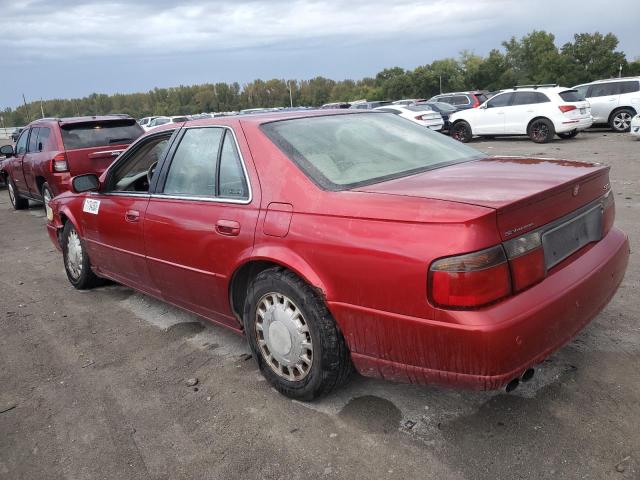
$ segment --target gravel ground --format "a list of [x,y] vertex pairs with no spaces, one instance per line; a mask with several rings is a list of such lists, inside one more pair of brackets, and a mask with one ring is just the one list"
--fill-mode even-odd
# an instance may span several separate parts
[[[640,265],[637,254],[640,225],[640,140],[600,130],[581,134],[575,139],[540,145],[518,138],[474,142],[472,146],[491,154],[523,155],[600,161],[612,166],[611,178],[617,204],[617,224],[630,235],[632,248],[631,264],[619,292],[605,310],[571,343],[547,360],[531,382],[512,392],[469,392],[391,383],[357,377],[335,394],[309,405],[281,397],[262,379],[243,339],[219,327],[201,323],[198,318],[116,284],[87,292],[74,291],[65,278],[61,258],[46,236],[43,208],[34,206],[29,211],[13,212],[5,189],[0,196],[0,479],[312,479],[316,478],[455,479],[640,479]],[[186,384],[191,377],[199,379],[196,386]]]

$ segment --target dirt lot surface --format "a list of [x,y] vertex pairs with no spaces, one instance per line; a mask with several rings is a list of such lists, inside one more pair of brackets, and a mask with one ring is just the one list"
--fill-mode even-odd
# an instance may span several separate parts
[[[115,284],[84,293],[74,290],[66,281],[61,258],[46,236],[43,208],[34,205],[29,211],[13,212],[4,188],[0,193],[0,479],[312,479],[317,478],[384,479],[639,479],[640,467],[640,263],[637,252],[640,235],[640,141],[602,130],[579,135],[576,139],[537,145],[524,138],[477,141],[471,145],[490,154],[525,155],[599,161],[612,166],[612,184],[617,204],[617,222],[631,237],[632,255],[628,273],[613,301],[578,337],[543,364],[532,381],[510,394],[502,392],[471,393],[424,386],[402,385],[357,377],[336,393],[313,404],[296,403],[278,394],[263,380],[242,338],[124,287]],[[198,378],[197,386],[187,386],[185,379]]]

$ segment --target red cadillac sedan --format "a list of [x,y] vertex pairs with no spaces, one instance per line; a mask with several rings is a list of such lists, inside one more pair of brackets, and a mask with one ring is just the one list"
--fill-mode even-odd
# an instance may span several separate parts
[[401,381],[479,389],[515,388],[520,380],[530,378],[536,365],[575,336],[610,300],[624,276],[630,251],[627,236],[614,226],[614,202],[606,166],[584,162],[490,156],[389,113],[326,110],[254,115],[201,120],[147,134],[130,146],[100,177],[89,174],[73,178],[73,190],[52,199],[48,233],[62,253],[68,279],[78,290],[93,287],[106,277],[183,308],[246,335],[263,375],[286,396],[309,400],[326,393],[345,381],[354,368],[363,375]]

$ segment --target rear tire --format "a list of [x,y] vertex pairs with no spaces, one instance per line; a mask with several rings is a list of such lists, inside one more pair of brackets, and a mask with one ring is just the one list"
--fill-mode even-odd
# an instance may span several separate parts
[[71,221],[67,221],[64,227],[62,235],[62,247],[65,270],[70,283],[77,289],[81,290],[90,289],[101,284],[101,279],[91,270],[90,261],[84,243]]
[[559,133],[557,133],[558,137],[559,137],[562,139],[570,139],[576,137],[578,133],[579,133],[577,129],[569,132]]
[[47,183],[44,183],[42,187],[41,192],[45,209],[46,215],[47,213],[47,218],[52,218],[52,214],[51,210],[49,206],[49,201],[53,198],[53,194],[51,190],[51,189]]
[[27,199],[21,197],[19,194],[11,177],[7,177],[7,185],[11,204],[15,210],[21,210],[29,208],[29,203]]
[[243,318],[246,335],[261,372],[273,387],[287,397],[308,401],[328,393],[346,381],[352,372],[353,368],[346,342],[323,301],[312,288],[292,272],[277,266],[259,273],[250,285],[244,307]]
[[546,143],[550,142],[555,134],[555,130],[552,122],[544,118],[540,118],[535,120],[530,123],[528,130],[528,135],[531,140],[536,143]]
[[454,124],[451,128],[451,132],[450,134],[452,138],[459,141],[463,143],[467,143],[471,140],[473,136],[471,128],[469,123],[465,121],[459,121]]
[[611,129],[617,132],[621,133],[630,131],[631,122],[636,113],[631,109],[627,108],[623,108],[614,112],[611,116],[609,120],[609,125]]

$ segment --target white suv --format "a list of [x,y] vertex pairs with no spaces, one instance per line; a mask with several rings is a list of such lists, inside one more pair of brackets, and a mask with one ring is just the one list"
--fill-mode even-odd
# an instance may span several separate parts
[[595,81],[574,87],[582,97],[587,99],[590,103],[595,124],[607,124],[614,130],[618,132],[629,132],[632,118],[640,111],[640,77],[629,77]]
[[556,133],[561,138],[572,138],[580,131],[590,127],[593,123],[589,103],[582,98],[576,90],[554,85],[534,85],[530,86],[520,86],[500,92],[477,108],[460,111],[450,116],[451,136],[459,141],[468,142],[473,136],[528,135],[535,143],[545,143],[551,141]]

